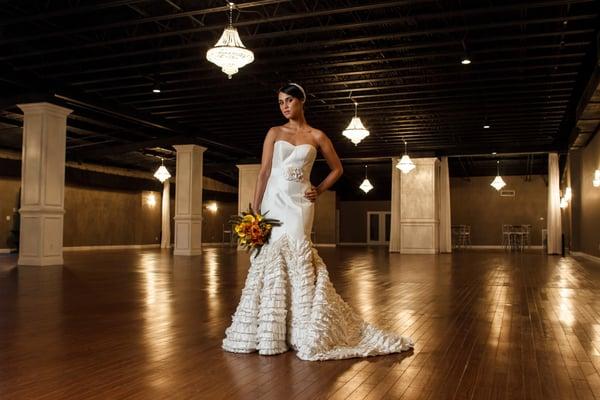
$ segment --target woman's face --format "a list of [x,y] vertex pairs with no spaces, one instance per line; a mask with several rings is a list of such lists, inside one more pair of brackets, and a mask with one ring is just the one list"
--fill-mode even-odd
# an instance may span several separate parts
[[298,118],[301,114],[303,109],[303,104],[301,100],[286,93],[280,92],[278,98],[280,109],[285,118],[290,119],[294,119]]

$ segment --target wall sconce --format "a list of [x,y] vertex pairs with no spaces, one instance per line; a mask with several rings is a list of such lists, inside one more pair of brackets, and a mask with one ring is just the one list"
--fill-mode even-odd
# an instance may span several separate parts
[[218,207],[216,202],[212,202],[208,204],[207,204],[206,208],[213,213],[216,213],[218,211]]
[[561,197],[559,206],[563,209],[567,208],[571,199],[572,199],[572,191],[570,187],[566,187],[564,195]]
[[596,169],[594,173],[593,186],[596,187],[600,187],[600,169]]
[[560,208],[564,209],[568,207],[568,202],[565,197],[562,197],[560,201]]
[[564,197],[568,203],[572,198],[572,191],[570,187],[568,187],[565,189],[565,193]]
[[154,193],[149,193],[146,197],[146,201],[147,205],[153,208],[154,207],[155,207],[157,202],[156,197]]

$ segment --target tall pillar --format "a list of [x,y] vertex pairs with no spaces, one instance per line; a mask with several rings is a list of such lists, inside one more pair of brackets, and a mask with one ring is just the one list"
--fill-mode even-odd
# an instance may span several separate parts
[[392,170],[391,179],[391,210],[390,235],[389,252],[401,252],[401,236],[400,213],[400,209],[401,201],[400,203],[401,183],[401,171],[396,166],[399,160],[397,157],[393,157],[391,166]]
[[163,190],[161,206],[161,248],[170,248],[171,244],[170,221],[170,183],[168,178],[163,183]]
[[439,181],[439,231],[439,249],[441,253],[452,253],[451,219],[451,209],[450,184],[448,157],[446,156],[441,158]]
[[174,228],[175,238],[174,255],[184,255],[188,256],[200,254],[202,242],[201,238],[202,228],[202,207],[203,171],[203,154],[206,148],[196,145],[174,145],[177,152],[176,169],[175,226]]
[[[238,188],[238,213],[248,210],[248,205],[253,202],[253,198],[256,184],[261,164],[239,164],[237,167],[239,171]],[[252,207],[257,210],[261,207],[252,203]]]
[[18,265],[41,266],[63,264],[64,183],[65,167],[66,121],[72,110],[49,103],[31,103],[17,105],[24,112],[21,185],[20,230],[19,254]]
[[411,172],[400,177],[400,252],[408,254],[435,254],[439,252],[439,244],[438,187],[439,174],[437,158],[420,158],[412,160],[417,167]]
[[562,250],[562,231],[561,220],[560,197],[560,183],[559,162],[558,153],[549,153],[548,160],[548,195],[547,218],[547,254],[561,254]]

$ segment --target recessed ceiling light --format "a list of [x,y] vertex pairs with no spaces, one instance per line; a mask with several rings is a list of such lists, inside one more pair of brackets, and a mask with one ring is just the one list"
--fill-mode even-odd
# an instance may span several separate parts
[[471,64],[471,60],[468,58],[466,57],[462,59],[461,64],[466,65],[467,65]]
[[490,154],[495,155],[497,154],[497,152],[493,152]]
[[489,129],[491,126],[487,124],[486,124],[484,125],[483,126],[484,129]]

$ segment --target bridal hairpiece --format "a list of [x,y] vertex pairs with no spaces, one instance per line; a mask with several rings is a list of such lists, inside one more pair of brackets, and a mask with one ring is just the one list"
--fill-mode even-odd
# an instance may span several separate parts
[[302,92],[304,99],[302,100],[303,102],[306,101],[306,95],[305,91],[302,87],[302,86],[296,83],[294,83],[290,82],[289,85],[292,85],[296,87]]

